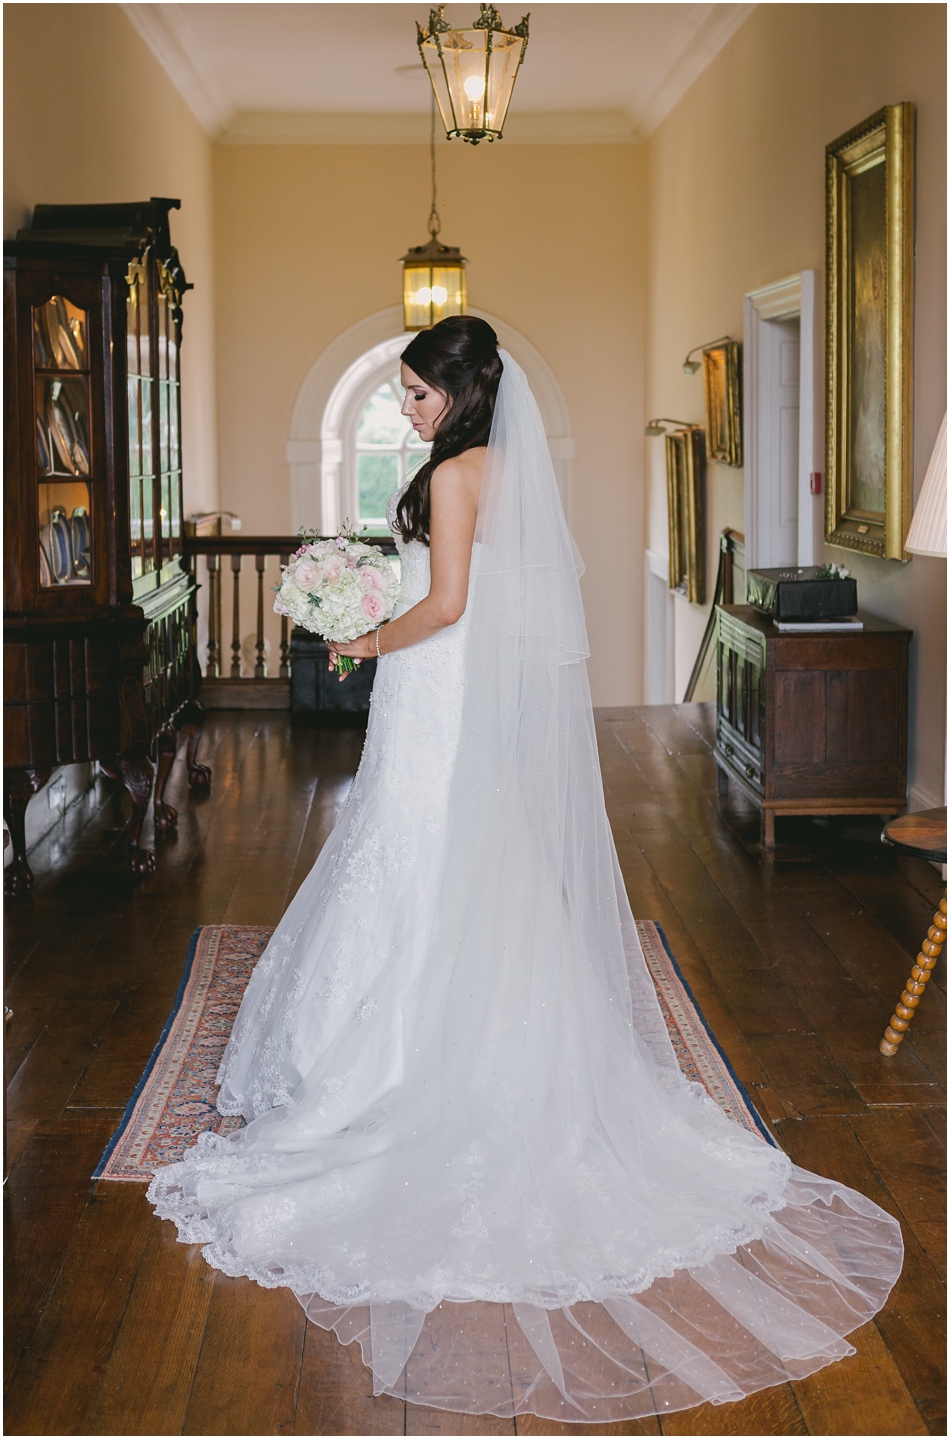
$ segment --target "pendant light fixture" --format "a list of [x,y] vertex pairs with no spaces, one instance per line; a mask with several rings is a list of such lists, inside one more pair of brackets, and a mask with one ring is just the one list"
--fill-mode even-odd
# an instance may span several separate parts
[[430,11],[429,25],[425,32],[417,23],[417,41],[421,57],[429,76],[448,138],[460,137],[472,144],[501,138],[514,85],[528,42],[528,14],[513,29],[505,29],[496,6],[482,3],[479,16],[469,29],[455,30],[444,18],[444,4]]
[[426,245],[412,248],[402,257],[404,325],[407,332],[429,328],[447,316],[465,314],[467,303],[465,271],[466,260],[459,248],[443,245],[438,239],[441,223],[437,208],[435,132],[435,101],[433,97],[431,109],[430,148],[431,174],[431,206],[428,224],[430,239]]

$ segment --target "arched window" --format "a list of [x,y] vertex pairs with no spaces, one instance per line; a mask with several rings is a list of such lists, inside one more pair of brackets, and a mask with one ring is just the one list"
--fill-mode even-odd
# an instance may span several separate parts
[[355,465],[358,530],[365,526],[369,534],[386,533],[386,506],[391,494],[402,486],[428,455],[430,447],[418,438],[409,421],[400,413],[404,396],[397,367],[369,396],[358,413],[352,443]]
[[[385,502],[424,456],[427,448],[417,442],[409,424],[397,429],[403,393],[399,380],[400,355],[408,340],[402,328],[402,306],[394,306],[363,319],[338,336],[314,362],[303,381],[295,401],[286,453],[291,479],[291,528],[319,526],[324,534],[335,534],[345,518],[376,531],[383,529]],[[526,339],[496,316],[470,309],[494,326],[501,343],[523,365],[540,408],[565,509],[570,518],[570,475],[573,446],[567,409],[556,379],[543,358]]]

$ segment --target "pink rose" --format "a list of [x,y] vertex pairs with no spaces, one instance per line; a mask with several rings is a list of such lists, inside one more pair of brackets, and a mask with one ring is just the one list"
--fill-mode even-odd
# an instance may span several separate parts
[[374,589],[379,591],[383,591],[385,587],[384,579],[378,570],[368,565],[361,567],[361,578],[364,585],[369,589]]
[[347,559],[346,564],[348,569],[354,569],[358,566],[358,561],[355,556],[351,556]]
[[385,610],[385,603],[380,594],[373,590],[364,594],[362,601],[362,608],[367,617],[374,622],[382,621]]
[[319,586],[322,577],[320,568],[316,562],[308,558],[303,558],[296,566],[293,577],[299,589],[305,593],[312,593]]
[[274,612],[286,618],[292,618],[289,610],[280,593],[278,592],[275,597],[274,606]]
[[323,563],[323,572],[327,580],[332,584],[336,583],[339,579],[342,568],[342,560],[340,556],[332,553]]

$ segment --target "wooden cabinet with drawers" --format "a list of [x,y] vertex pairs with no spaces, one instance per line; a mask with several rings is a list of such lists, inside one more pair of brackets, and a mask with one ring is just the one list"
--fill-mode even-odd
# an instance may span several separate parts
[[717,607],[717,761],[721,791],[733,780],[761,809],[763,846],[774,848],[776,815],[831,814],[900,814],[906,809],[908,651],[911,632],[885,620],[861,612],[864,629],[855,632],[781,633],[768,617],[743,604]]

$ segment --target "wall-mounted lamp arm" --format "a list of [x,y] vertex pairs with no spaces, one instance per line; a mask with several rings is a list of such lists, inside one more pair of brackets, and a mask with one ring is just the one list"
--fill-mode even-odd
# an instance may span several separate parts
[[699,351],[704,351],[710,349],[719,344],[732,341],[732,337],[727,335],[695,347],[689,352],[683,364],[683,371],[687,374],[694,374],[700,369],[700,361],[690,358]]
[[660,417],[650,421],[645,428],[645,435],[652,437],[662,436],[666,434],[665,425],[675,426],[681,428],[694,428],[694,422],[673,419],[664,417]]

